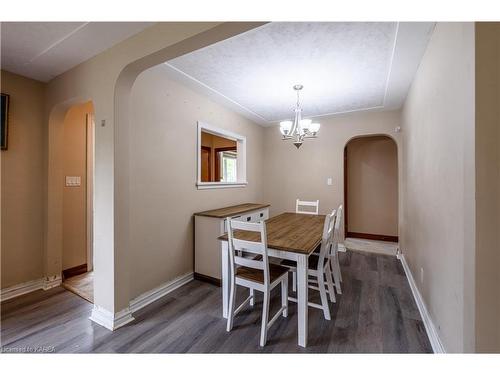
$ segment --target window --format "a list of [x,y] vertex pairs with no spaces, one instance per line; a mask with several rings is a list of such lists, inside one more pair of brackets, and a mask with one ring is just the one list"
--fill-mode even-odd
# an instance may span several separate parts
[[221,180],[219,181],[226,182],[237,182],[237,155],[236,151],[219,151],[220,167],[221,172],[222,170],[221,176]]
[[198,122],[198,178],[197,183],[198,189],[229,187],[242,187],[247,184],[246,177],[246,138],[237,134],[221,129],[212,126],[204,123]]

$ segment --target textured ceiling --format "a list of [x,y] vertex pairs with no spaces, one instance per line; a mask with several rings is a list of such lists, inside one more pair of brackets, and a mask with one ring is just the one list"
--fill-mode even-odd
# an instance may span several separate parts
[[42,81],[47,81],[135,34],[152,25],[152,23],[136,22],[92,22],[88,23],[76,22],[1,22],[1,68],[11,72]]
[[[305,85],[301,96],[305,116],[315,116],[378,108],[399,107],[404,99],[433,27],[432,23],[399,24],[395,23],[278,23],[271,23],[167,62],[170,73],[180,79],[228,104],[254,120],[264,125],[290,117],[295,103],[295,94],[291,88],[298,83]],[[405,63],[396,69],[398,77],[390,77],[395,63]],[[403,40],[397,38],[402,30]]]

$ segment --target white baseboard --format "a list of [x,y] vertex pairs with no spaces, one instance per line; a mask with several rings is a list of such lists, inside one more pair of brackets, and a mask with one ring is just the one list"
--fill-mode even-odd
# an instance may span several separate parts
[[420,293],[418,289],[410,269],[403,254],[400,253],[398,256],[401,262],[406,274],[408,281],[421,316],[434,353],[447,353],[439,337],[438,333]]
[[44,278],[43,289],[46,290],[50,289],[57,286],[61,285],[62,281],[62,279],[61,275],[52,275],[54,276],[49,276]]
[[95,304],[89,319],[102,326],[112,331],[117,329],[129,323],[134,320],[134,319],[129,308],[122,310],[115,314]]
[[115,314],[95,304],[89,319],[110,330],[115,330],[129,323],[134,320],[132,314],[152,303],[178,288],[193,280],[193,273],[191,272],[159,286],[131,300],[128,308],[121,311]]
[[44,285],[44,278],[41,279],[33,280],[8,287],[1,290],[0,301],[5,301],[40,289],[43,289]]
[[338,243],[338,251],[341,252],[346,252],[346,248],[344,243]]
[[41,289],[46,290],[60,285],[62,281],[61,275],[54,275],[49,277],[45,277],[38,279],[22,283],[5,288],[2,289],[0,295],[0,301],[4,301],[35,291]]
[[173,280],[163,284],[149,291],[142,294],[135,298],[130,301],[130,311],[133,313],[141,309],[178,288],[193,280],[193,272],[189,273],[181,276]]

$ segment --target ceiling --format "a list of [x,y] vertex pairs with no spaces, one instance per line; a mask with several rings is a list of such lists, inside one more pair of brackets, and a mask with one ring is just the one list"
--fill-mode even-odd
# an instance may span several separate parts
[[232,108],[249,118],[263,125],[290,118],[294,107],[296,98],[292,86],[296,84],[304,85],[301,95],[304,116],[310,117],[364,110],[381,109],[395,109],[401,107],[422,57],[433,29],[434,23],[400,23],[392,22],[370,23],[353,22],[349,23],[313,23],[277,22],[268,24],[226,40],[166,62],[167,69],[172,77]]
[[46,82],[107,49],[152,25],[154,23],[138,22],[1,22],[1,68],[8,71],[38,80]]

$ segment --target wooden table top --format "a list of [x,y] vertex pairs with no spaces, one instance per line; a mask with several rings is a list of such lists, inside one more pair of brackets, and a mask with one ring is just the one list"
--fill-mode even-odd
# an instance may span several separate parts
[[[269,248],[305,254],[309,254],[313,252],[321,242],[324,223],[325,215],[314,215],[290,213],[284,213],[266,220],[267,240]],[[243,231],[235,231],[235,238],[251,241],[260,241],[260,233]],[[218,239],[227,241],[228,237],[226,233],[225,235],[218,237]]]
[[233,206],[212,210],[196,213],[193,215],[197,216],[204,216],[218,218],[222,218],[231,217],[240,214],[260,209],[265,208],[271,205],[267,204],[245,203],[239,205]]

